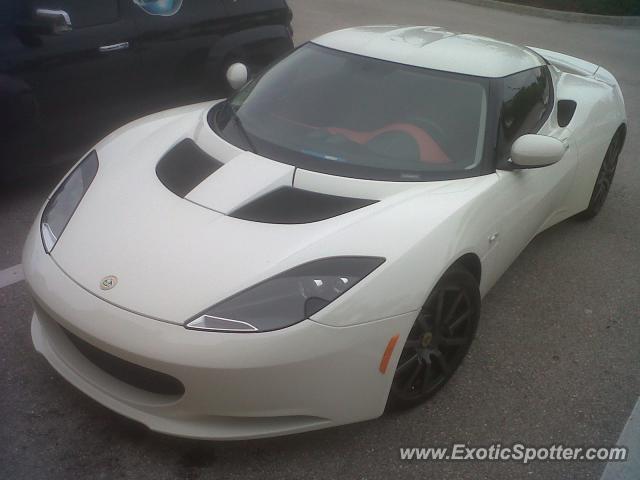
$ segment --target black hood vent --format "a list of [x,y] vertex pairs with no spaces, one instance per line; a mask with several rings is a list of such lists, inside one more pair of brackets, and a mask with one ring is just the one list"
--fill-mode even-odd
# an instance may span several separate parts
[[302,224],[315,222],[338,216],[361,208],[376,203],[376,200],[371,200],[337,196],[309,191],[290,187],[283,187],[258,198],[234,211],[229,215],[235,218],[262,223],[285,224]]
[[223,165],[223,163],[210,156],[196,145],[194,141],[190,139],[185,139],[176,145],[163,156],[156,166],[156,173],[159,179],[165,186],[169,190],[180,197],[184,197],[209,176]]

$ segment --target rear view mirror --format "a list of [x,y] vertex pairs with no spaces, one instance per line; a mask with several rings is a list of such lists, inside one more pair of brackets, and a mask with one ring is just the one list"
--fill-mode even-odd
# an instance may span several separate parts
[[243,87],[248,81],[248,74],[249,74],[247,66],[241,63],[233,63],[228,69],[226,73],[226,77],[228,82],[232,89],[237,90]]
[[545,167],[556,163],[561,160],[568,147],[561,141],[549,136],[528,134],[520,137],[514,143],[511,150],[511,163],[514,167],[523,169]]

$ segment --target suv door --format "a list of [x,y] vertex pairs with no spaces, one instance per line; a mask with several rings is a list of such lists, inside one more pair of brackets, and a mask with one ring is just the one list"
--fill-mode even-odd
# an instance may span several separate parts
[[[124,0],[24,0],[16,31],[20,46],[12,52],[10,75],[29,86],[38,108],[44,140],[49,152],[67,152],[87,148],[126,119],[122,109],[128,95],[136,88],[137,64],[132,47],[134,25],[123,6]],[[52,23],[65,28],[51,31]]]
[[270,11],[278,11],[276,10],[287,8],[286,3],[282,0],[245,0],[241,1],[235,0],[223,0],[225,6],[230,16],[254,14],[259,14]]
[[226,13],[221,0],[128,0],[133,6],[133,17],[140,35],[138,44],[145,78],[151,79],[146,83],[148,110],[160,110],[193,101],[202,100],[207,81],[205,70],[206,62],[211,48],[220,37],[226,26],[225,21]]

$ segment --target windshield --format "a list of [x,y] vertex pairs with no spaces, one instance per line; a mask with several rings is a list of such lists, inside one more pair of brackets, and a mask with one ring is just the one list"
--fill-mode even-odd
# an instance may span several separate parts
[[278,63],[259,78],[246,86],[227,102],[213,111],[210,117],[214,129],[229,142],[275,160],[312,170],[350,177],[406,181],[456,178],[477,175],[485,154],[485,140],[489,83],[487,79],[418,68],[337,51],[308,43]]

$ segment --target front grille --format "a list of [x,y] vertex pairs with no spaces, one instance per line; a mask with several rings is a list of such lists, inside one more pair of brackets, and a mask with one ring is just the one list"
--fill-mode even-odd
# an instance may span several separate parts
[[61,327],[64,332],[81,354],[96,366],[115,378],[127,384],[145,391],[157,394],[177,396],[183,395],[185,391],[184,387],[179,380],[169,375],[131,363],[101,350],[81,339],[69,331]]

